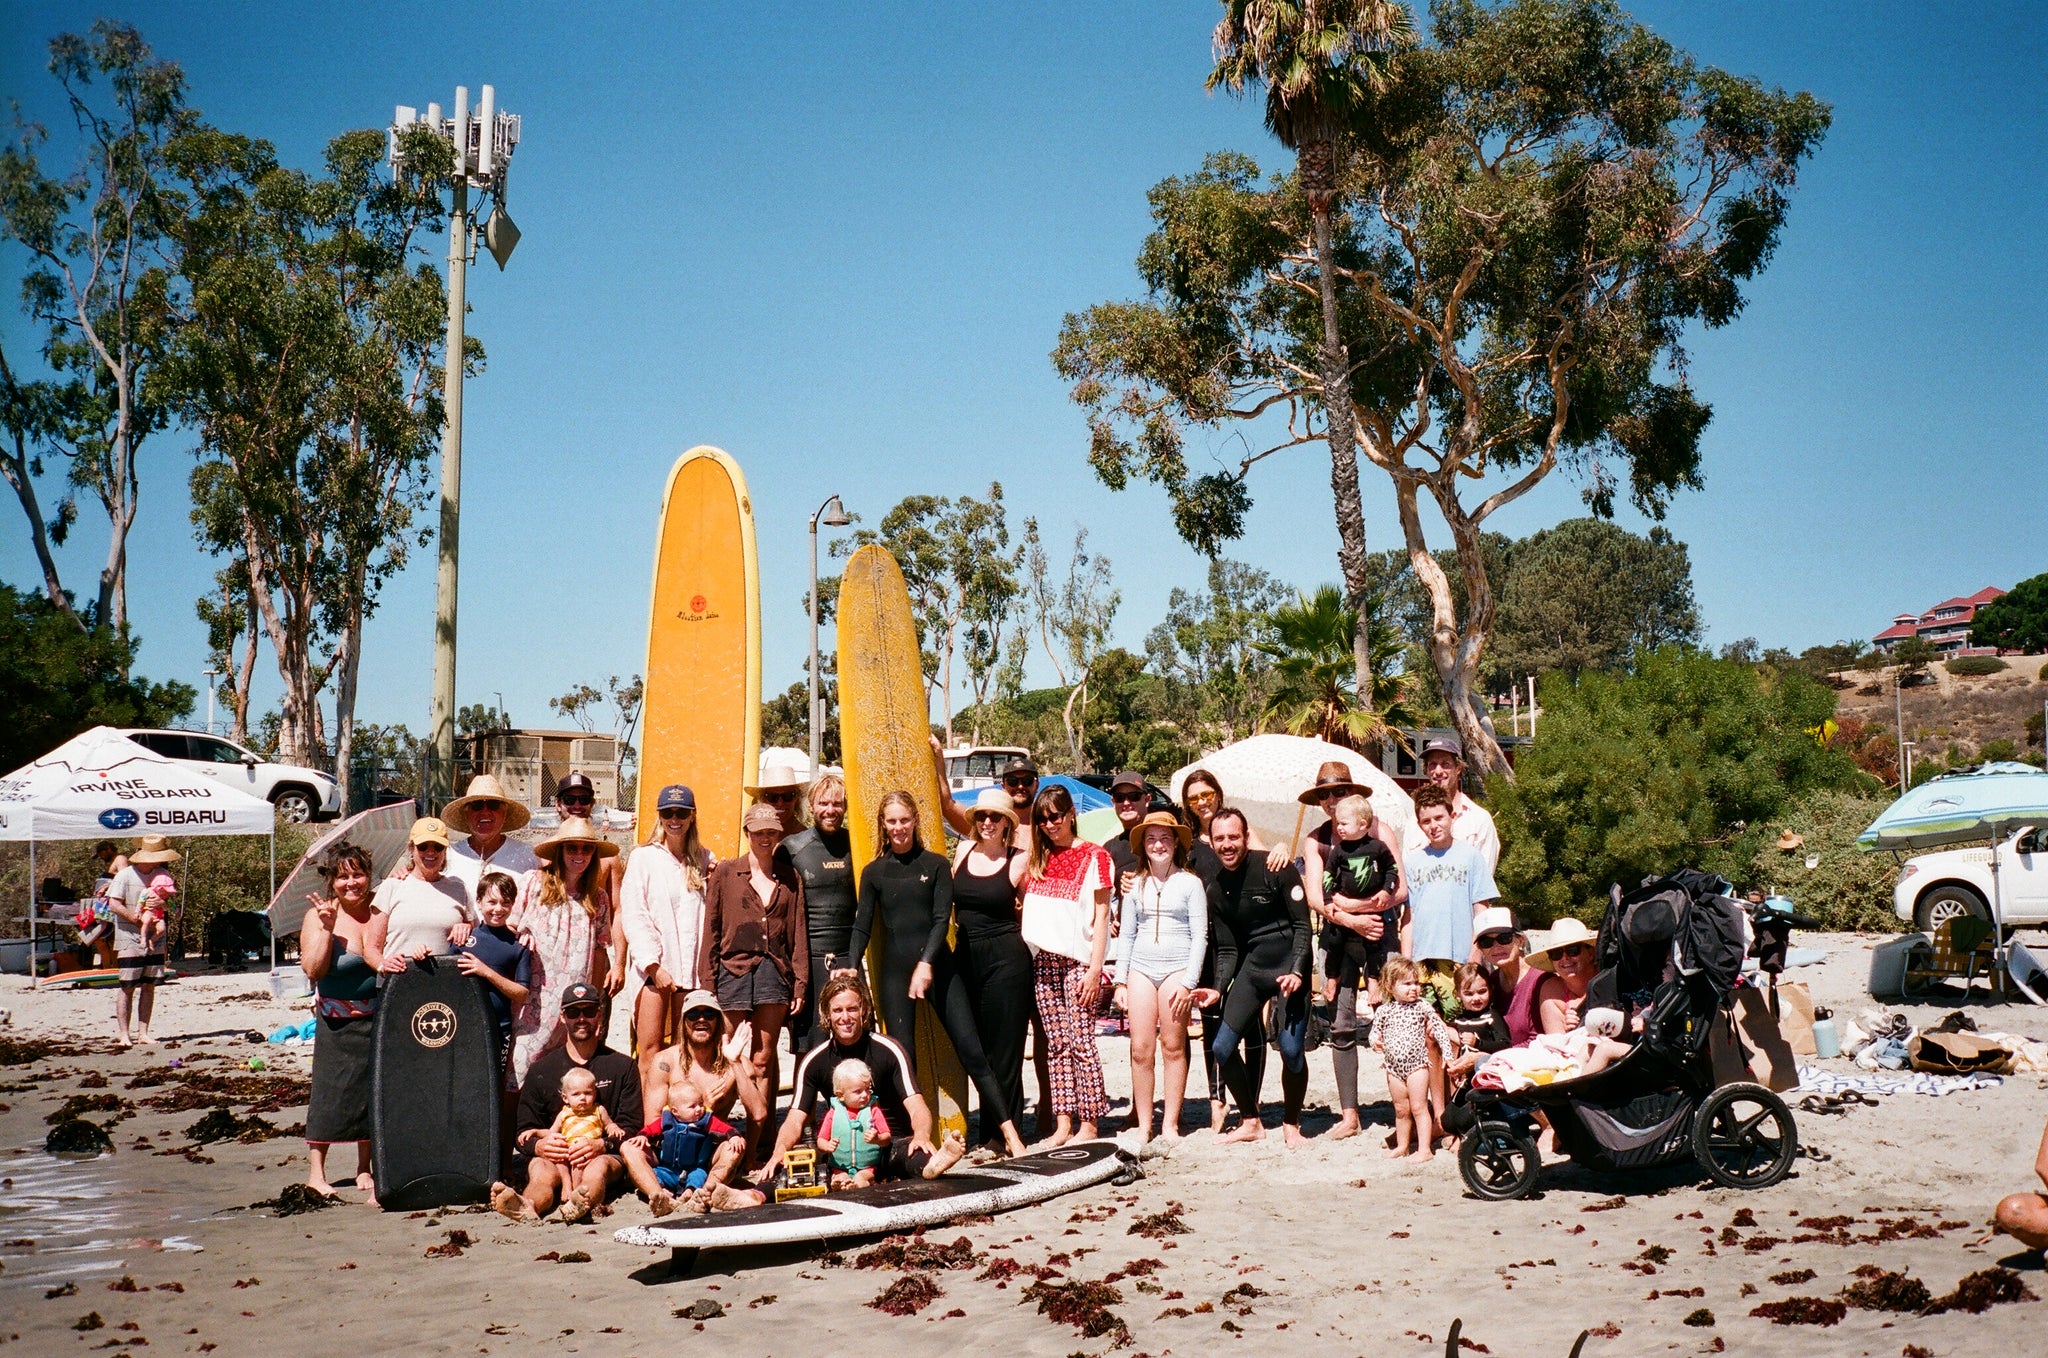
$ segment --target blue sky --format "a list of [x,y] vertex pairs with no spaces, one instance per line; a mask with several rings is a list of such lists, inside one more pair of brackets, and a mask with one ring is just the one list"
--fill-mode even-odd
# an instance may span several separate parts
[[[519,724],[549,725],[548,696],[641,667],[655,519],[666,469],[686,446],[714,442],[741,460],[754,492],[762,559],[765,681],[771,693],[802,677],[807,516],[833,491],[872,522],[905,493],[974,494],[1000,478],[1015,521],[1034,513],[1057,543],[1085,522],[1122,588],[1117,638],[1136,649],[1175,585],[1199,585],[1203,563],[1173,535],[1157,491],[1106,492],[1086,469],[1085,428],[1047,359],[1063,313],[1133,292],[1148,186],[1226,147],[1284,167],[1252,104],[1204,93],[1214,5],[543,6],[115,3],[8,5],[0,15],[0,84],[35,119],[55,113],[42,42],[103,15],[128,18],[189,73],[193,102],[220,125],[273,139],[286,159],[312,168],[329,136],[488,82],[525,122],[509,204],[525,236],[509,271],[471,271],[471,328],[490,348],[489,371],[467,386],[459,700],[504,703]],[[1832,101],[1834,129],[1804,173],[1781,248],[1736,325],[1692,339],[1692,380],[1717,413],[1706,437],[1706,489],[1678,500],[1668,522],[1691,547],[1701,610],[1715,644],[1747,635],[1792,648],[1877,631],[1896,611],[2042,572],[2044,178],[2036,140],[2048,117],[2048,12],[2029,5],[1662,3],[1631,12],[1702,60]],[[129,587],[145,673],[199,682],[204,637],[191,607],[214,567],[191,542],[184,491],[191,443],[173,432],[148,445]],[[1336,577],[1325,455],[1311,447],[1265,465],[1241,558],[1305,588]],[[432,551],[390,585],[369,628],[359,715],[424,728],[431,674]],[[1576,487],[1562,474],[1490,523],[1517,536],[1580,512]],[[0,504],[0,577],[24,586],[37,578],[18,508]],[[67,582],[85,592],[105,547],[88,514],[62,558]],[[1390,490],[1367,469],[1368,530],[1375,549],[1399,544]],[[258,703],[275,702],[274,664],[259,661]],[[17,353],[27,336],[11,312],[0,321]]]

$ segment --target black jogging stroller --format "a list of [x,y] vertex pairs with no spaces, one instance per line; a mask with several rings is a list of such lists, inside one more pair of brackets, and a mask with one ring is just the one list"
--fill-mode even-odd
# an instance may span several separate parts
[[1633,893],[1614,886],[1595,944],[1597,970],[1583,1005],[1642,1014],[1642,1031],[1630,1053],[1592,1075],[1508,1093],[1475,1088],[1467,1092],[1472,1124],[1460,1141],[1459,1163],[1466,1186],[1480,1198],[1499,1200],[1523,1197],[1535,1188],[1541,1171],[1533,1110],[1542,1110],[1568,1159],[1589,1169],[1615,1171],[1662,1166],[1693,1159],[1718,1185],[1746,1189],[1768,1187],[1786,1177],[1799,1148],[1792,1111],[1778,1094],[1747,1079],[1719,1079],[1711,1046],[1716,1028],[1741,1051],[1732,1018],[1733,997],[1755,933],[1726,879],[1688,869],[1646,881]]

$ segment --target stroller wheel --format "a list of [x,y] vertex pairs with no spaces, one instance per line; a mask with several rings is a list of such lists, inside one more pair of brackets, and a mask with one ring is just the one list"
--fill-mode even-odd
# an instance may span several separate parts
[[1693,1144],[1698,1163],[1721,1186],[1751,1190],[1772,1185],[1786,1177],[1798,1152],[1797,1131],[1791,1111],[1778,1095],[1755,1083],[1739,1082],[1717,1088],[1704,1099],[1694,1115]]
[[1479,1121],[1475,1128],[1461,1138],[1459,1153],[1460,1172],[1466,1185],[1478,1197],[1488,1200],[1507,1200],[1526,1196],[1535,1185],[1542,1164],[1534,1142],[1503,1121]]

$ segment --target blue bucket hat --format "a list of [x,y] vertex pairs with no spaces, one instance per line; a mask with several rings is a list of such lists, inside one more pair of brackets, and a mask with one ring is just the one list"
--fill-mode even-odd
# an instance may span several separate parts
[[694,794],[688,786],[677,784],[664,786],[658,796],[656,810],[682,809],[695,810]]

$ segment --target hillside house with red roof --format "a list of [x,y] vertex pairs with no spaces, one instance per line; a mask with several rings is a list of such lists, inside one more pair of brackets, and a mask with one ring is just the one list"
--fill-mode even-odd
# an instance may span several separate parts
[[1992,648],[1970,648],[1969,632],[1977,610],[2006,592],[1998,587],[1986,587],[1973,594],[1944,600],[1921,614],[1903,613],[1896,616],[1891,626],[1876,634],[1872,641],[1878,650],[1888,653],[1903,639],[1916,636],[1927,642],[1942,656],[1977,653],[1996,654]]

